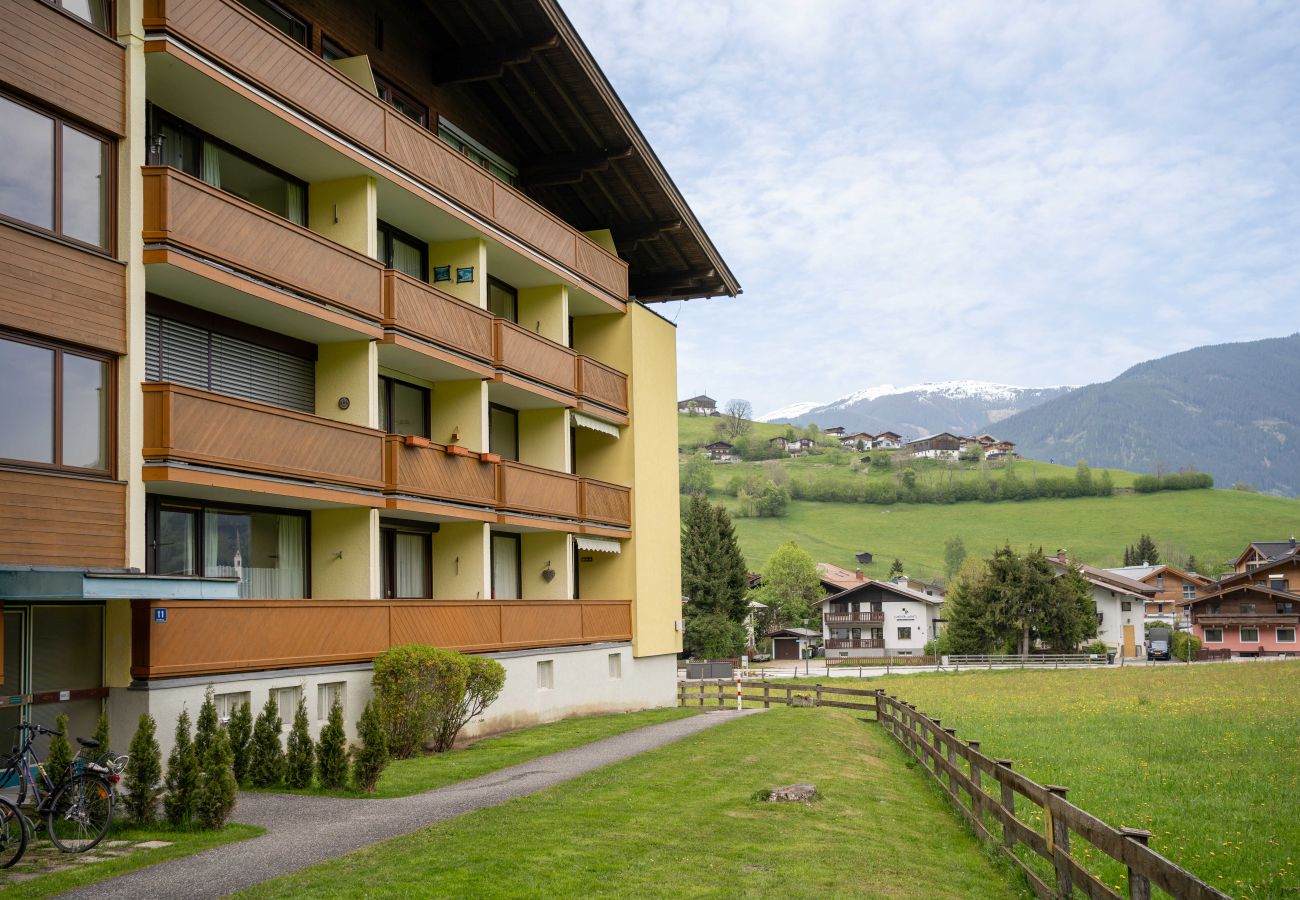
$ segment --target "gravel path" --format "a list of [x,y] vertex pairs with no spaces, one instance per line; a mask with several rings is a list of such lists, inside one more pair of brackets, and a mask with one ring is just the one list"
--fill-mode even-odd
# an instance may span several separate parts
[[264,793],[240,793],[235,820],[267,828],[266,835],[141,869],[66,893],[63,897],[106,898],[216,898],[349,852],[484,807],[501,804],[667,744],[716,725],[762,710],[711,712],[646,727],[547,756],[429,792],[402,798],[365,800]]

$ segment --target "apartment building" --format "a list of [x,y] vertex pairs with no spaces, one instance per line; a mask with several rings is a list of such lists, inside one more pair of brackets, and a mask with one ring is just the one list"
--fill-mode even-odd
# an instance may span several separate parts
[[48,724],[61,712],[84,734],[106,703],[118,736],[146,709],[167,720],[213,685],[222,709],[275,697],[285,715],[305,695],[316,726],[339,696],[351,728],[369,694],[369,661],[389,646],[415,641],[494,655],[507,667],[506,691],[475,729],[490,730],[586,712],[671,704],[681,635],[674,331],[653,302],[739,294],[739,285],[555,0],[344,3],[340,0],[0,0],[0,360],[0,599],[3,603],[3,731],[21,715]]

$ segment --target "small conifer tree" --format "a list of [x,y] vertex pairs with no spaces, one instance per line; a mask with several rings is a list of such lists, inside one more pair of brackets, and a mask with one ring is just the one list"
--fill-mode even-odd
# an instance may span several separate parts
[[194,739],[196,757],[202,765],[216,732],[219,728],[219,724],[213,687],[209,685],[206,689],[204,699],[197,718]]
[[305,697],[300,693],[292,727],[287,742],[285,776],[288,787],[301,789],[311,787],[314,769],[315,748],[309,732],[309,722]]
[[353,749],[353,781],[356,789],[368,793],[372,793],[389,759],[385,728],[378,711],[372,703],[367,703],[359,720],[358,729],[361,746]]
[[183,710],[177,722],[174,745],[168,760],[164,809],[167,821],[173,826],[184,827],[190,824],[194,816],[199,784],[199,763],[191,735],[190,717],[187,710]]
[[284,774],[284,755],[280,737],[283,725],[279,715],[275,695],[271,694],[259,715],[254,725],[249,756],[249,779],[255,787],[269,787],[279,784]]
[[99,743],[99,753],[109,752],[110,748],[110,729],[108,717],[106,711],[102,711],[99,717],[93,739]]
[[197,818],[206,829],[220,829],[225,825],[236,804],[236,784],[232,767],[233,759],[228,736],[224,730],[217,728],[213,733],[202,761],[203,778],[197,799]]
[[331,708],[326,724],[322,727],[317,753],[317,773],[320,786],[327,789],[341,789],[346,787],[348,776],[348,765],[346,739],[341,702],[336,698]]
[[228,732],[232,755],[232,768],[237,784],[243,784],[248,779],[253,719],[249,703],[243,701],[232,711],[228,725]]
[[54,730],[58,733],[51,738],[48,753],[44,762],[45,772],[56,786],[65,780],[72,763],[73,755],[67,736],[68,724],[68,718],[66,714],[57,716]]
[[156,818],[158,801],[161,794],[162,768],[161,749],[156,738],[156,723],[151,715],[145,713],[140,716],[138,725],[129,747],[129,759],[126,771],[125,801],[129,818],[141,825],[151,825]]

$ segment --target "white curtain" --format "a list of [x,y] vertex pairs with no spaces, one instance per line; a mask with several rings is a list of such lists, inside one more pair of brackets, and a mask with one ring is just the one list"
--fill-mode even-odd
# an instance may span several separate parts
[[519,564],[519,543],[511,537],[492,536],[493,599],[519,599],[519,588],[518,570]]
[[278,567],[275,571],[278,575],[276,593],[263,596],[275,598],[302,598],[304,594],[304,570],[305,566],[304,545],[304,519],[298,516],[283,515],[279,517],[278,550],[279,556]]
[[400,240],[393,240],[392,251],[393,261],[392,268],[416,278],[423,278],[421,253],[418,248],[412,246]]
[[396,597],[401,598],[426,598],[430,596],[428,588],[428,571],[426,550],[429,538],[425,535],[398,532],[395,536],[395,555]]
[[205,141],[202,146],[202,172],[201,177],[204,182],[214,187],[221,188],[219,150],[217,146]]
[[296,182],[286,181],[285,185],[286,193],[286,207],[287,219],[296,224],[305,225],[304,213],[303,192],[302,186]]

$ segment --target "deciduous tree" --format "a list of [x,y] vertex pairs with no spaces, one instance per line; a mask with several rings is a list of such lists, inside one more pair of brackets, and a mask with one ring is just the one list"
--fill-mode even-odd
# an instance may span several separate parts
[[758,617],[759,626],[763,632],[790,626],[800,626],[814,615],[813,605],[823,596],[819,575],[813,558],[795,542],[787,542],[778,547],[762,570],[762,586],[754,593],[753,598],[767,607]]
[[945,574],[946,578],[950,580],[956,575],[966,557],[967,553],[963,540],[959,535],[952,535],[945,542],[944,548]]
[[722,420],[719,425],[721,433],[731,438],[737,438],[749,432],[752,428],[753,408],[749,401],[741,399],[731,399],[724,405],[722,413]]

